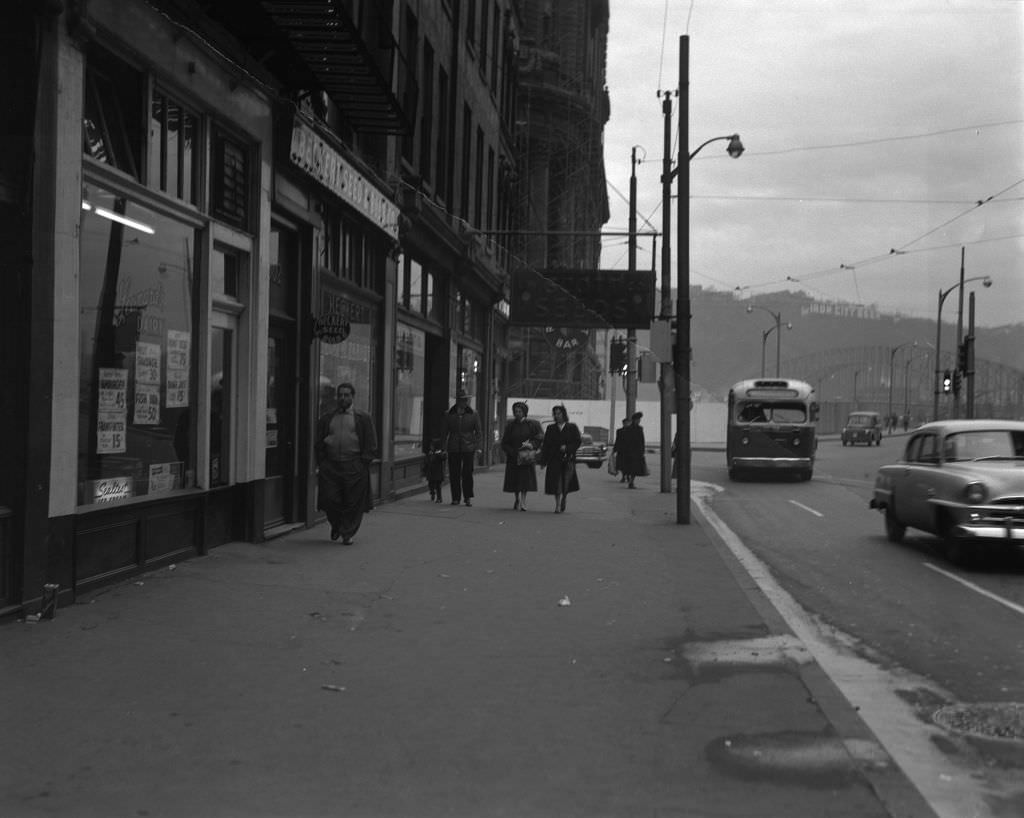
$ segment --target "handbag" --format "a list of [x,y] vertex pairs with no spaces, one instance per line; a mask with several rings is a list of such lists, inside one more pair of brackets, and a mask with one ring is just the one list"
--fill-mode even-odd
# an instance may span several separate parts
[[517,464],[521,466],[526,465],[534,465],[536,462],[539,454],[537,450],[532,448],[518,450],[517,455]]

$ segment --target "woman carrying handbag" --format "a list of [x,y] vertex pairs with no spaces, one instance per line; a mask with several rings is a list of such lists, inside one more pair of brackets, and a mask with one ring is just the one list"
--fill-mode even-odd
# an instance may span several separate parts
[[538,490],[535,465],[539,448],[544,437],[539,423],[528,417],[528,405],[524,402],[519,401],[513,404],[513,418],[507,423],[501,439],[501,446],[506,458],[503,492],[515,494],[514,510],[526,511],[526,500],[528,492]]

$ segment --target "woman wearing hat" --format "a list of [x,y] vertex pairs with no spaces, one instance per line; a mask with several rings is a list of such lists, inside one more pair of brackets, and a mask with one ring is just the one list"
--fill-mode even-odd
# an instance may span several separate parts
[[479,417],[469,405],[469,394],[460,387],[456,393],[456,401],[445,417],[445,446],[448,456],[450,486],[453,506],[464,502],[466,506],[471,506],[474,493],[473,473],[476,455],[481,447],[481,426]]
[[546,467],[545,482],[545,493],[555,497],[555,513],[565,512],[567,493],[578,491],[580,487],[575,467],[575,455],[581,443],[581,435],[577,426],[569,421],[566,406],[557,404],[552,410],[553,422],[546,429],[541,450],[540,460],[541,466]]
[[528,417],[528,405],[524,402],[518,401],[513,404],[513,418],[507,423],[501,439],[501,446],[506,458],[503,492],[515,494],[514,510],[526,511],[526,498],[528,491],[537,491],[537,483],[535,465],[536,454],[543,440],[543,432],[539,423]]

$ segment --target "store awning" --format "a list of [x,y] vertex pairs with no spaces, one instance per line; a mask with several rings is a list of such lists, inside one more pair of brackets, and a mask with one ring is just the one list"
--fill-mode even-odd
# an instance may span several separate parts
[[355,129],[368,132],[401,133],[409,131],[413,110],[405,110],[399,95],[414,109],[416,97],[415,82],[393,37],[386,32],[375,49],[370,50],[341,0],[262,0],[261,5],[276,27],[285,34],[290,44],[319,84]]

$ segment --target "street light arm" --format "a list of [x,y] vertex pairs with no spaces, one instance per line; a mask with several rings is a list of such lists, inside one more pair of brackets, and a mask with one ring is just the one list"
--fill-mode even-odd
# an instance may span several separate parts
[[975,276],[967,278],[953,285],[946,290],[941,292],[939,302],[940,309],[946,298],[954,291],[958,289],[963,285],[973,281],[982,281],[985,287],[991,287],[992,281],[990,276],[985,275],[983,276]]
[[[715,137],[704,142],[688,155],[690,161],[707,145],[717,141],[728,141],[727,154],[733,158],[738,158],[745,150],[741,140],[738,134]],[[667,172],[667,179],[663,176],[662,182],[670,181],[676,177],[681,168],[677,165],[677,167]]]
[[688,155],[690,161],[707,145],[717,141],[729,141],[729,145],[727,149],[728,154],[734,158],[738,158],[745,150],[738,134],[731,134],[733,135],[715,137],[704,142]]

